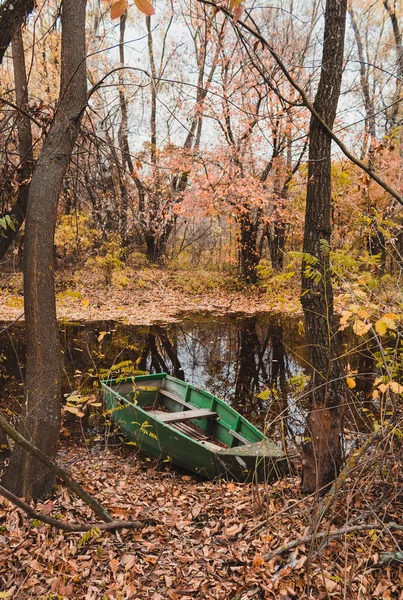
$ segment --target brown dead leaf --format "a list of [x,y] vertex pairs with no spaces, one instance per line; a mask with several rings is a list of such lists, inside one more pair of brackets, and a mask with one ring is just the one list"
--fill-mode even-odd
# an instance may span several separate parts
[[326,577],[324,579],[327,591],[331,593],[338,587],[338,583],[333,580]]
[[256,554],[253,559],[252,566],[255,568],[257,568],[261,566],[265,562],[263,557],[261,555],[257,554]]
[[235,524],[225,529],[224,531],[227,536],[232,536],[236,535],[241,532],[243,528],[243,524],[241,523],[239,524]]

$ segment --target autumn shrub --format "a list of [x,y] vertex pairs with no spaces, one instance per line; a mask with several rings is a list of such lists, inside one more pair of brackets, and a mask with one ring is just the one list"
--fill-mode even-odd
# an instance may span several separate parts
[[91,223],[88,215],[75,211],[66,215],[62,215],[57,226],[55,236],[55,241],[57,256],[62,259],[65,263],[73,263],[85,258],[85,254],[90,252],[93,247],[100,241],[100,232],[91,227]]
[[265,259],[262,259],[257,267],[258,282],[270,295],[277,296],[289,293],[290,290],[299,285],[299,278],[300,268],[297,267],[295,260],[290,261],[286,269],[282,272],[275,271],[271,265],[271,262]]
[[[117,286],[119,284],[119,276],[123,276],[121,272],[125,269],[125,265],[122,260],[123,252],[120,236],[116,234],[110,234],[106,242],[103,243],[100,249],[100,254],[97,256],[88,260],[87,265],[92,268],[102,276],[106,285],[111,285],[113,281],[114,276],[119,275],[117,279]],[[120,285],[124,283],[122,279]],[[124,280],[127,282],[123,285],[127,285],[128,281]]]
[[188,270],[174,271],[173,270],[172,275],[174,279],[174,284],[176,288],[183,289],[186,293],[195,294],[201,294],[221,290],[233,290],[238,288],[239,286],[237,279],[222,272],[211,271],[202,269],[194,270],[193,268],[191,276]]
[[134,250],[129,253],[125,261],[126,266],[130,268],[137,269],[141,269],[145,268],[149,266],[149,262],[145,254],[138,250]]

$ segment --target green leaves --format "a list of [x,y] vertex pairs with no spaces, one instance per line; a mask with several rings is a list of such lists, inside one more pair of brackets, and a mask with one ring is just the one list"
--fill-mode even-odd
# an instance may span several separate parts
[[4,217],[0,217],[0,227],[2,227],[5,231],[8,228],[13,229],[11,230],[16,231],[15,226],[10,216],[11,215],[5,215]]

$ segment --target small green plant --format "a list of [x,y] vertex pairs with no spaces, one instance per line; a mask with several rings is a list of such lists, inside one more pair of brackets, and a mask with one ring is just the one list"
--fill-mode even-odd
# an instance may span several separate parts
[[115,273],[124,270],[125,266],[122,260],[123,252],[120,237],[116,234],[111,234],[101,250],[102,254],[94,258],[88,259],[88,265],[94,267],[103,277],[105,282],[108,286],[112,284],[112,278]]
[[86,532],[83,534],[78,542],[78,547],[81,547],[87,545],[90,541],[94,539],[98,539],[101,535],[102,534],[101,530],[97,527],[95,527],[90,530]]
[[15,231],[15,226],[10,216],[11,215],[5,215],[4,217],[0,217],[0,231],[3,237],[5,232],[1,230],[6,230],[9,228]]

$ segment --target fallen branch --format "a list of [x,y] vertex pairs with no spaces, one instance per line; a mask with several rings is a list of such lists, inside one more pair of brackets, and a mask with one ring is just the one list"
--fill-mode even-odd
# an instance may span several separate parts
[[377,563],[377,564],[381,566],[385,565],[389,565],[393,563],[398,563],[403,564],[403,551],[398,551],[396,552],[381,552],[379,555],[379,559]]
[[113,521],[106,523],[83,524],[77,523],[68,523],[42,514],[36,511],[29,505],[0,485],[0,494],[16,506],[24,511],[30,519],[35,519],[67,532],[85,532],[96,528],[102,531],[115,531],[123,529],[136,529],[136,530],[144,528],[146,524],[139,521]]
[[24,437],[0,414],[0,427],[3,432],[31,454],[35,456],[58,476],[66,485],[70,489],[90,507],[99,518],[106,522],[114,522],[113,517],[92,496],[61,467],[40,450],[32,444]]
[[292,541],[283,545],[264,556],[264,560],[268,561],[290,550],[302,545],[309,544],[314,541],[326,538],[330,541],[344,535],[356,532],[370,530],[378,530],[387,529],[397,531],[403,531],[403,526],[392,522],[390,523],[377,523],[367,524],[345,527],[341,529],[312,534]]

